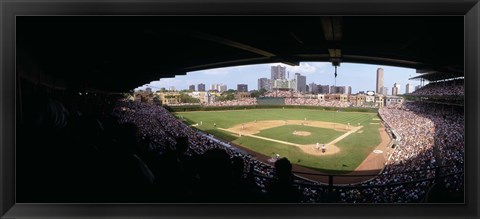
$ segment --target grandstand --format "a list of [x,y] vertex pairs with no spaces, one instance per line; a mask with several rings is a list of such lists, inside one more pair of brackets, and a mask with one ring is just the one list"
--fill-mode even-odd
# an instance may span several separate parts
[[464,78],[457,75],[448,74],[444,74],[437,72],[427,73],[411,78],[413,80],[420,80],[422,84],[426,81],[430,82],[421,88],[416,90],[412,93],[406,95],[407,98],[412,99],[416,101],[421,101],[435,103],[439,103],[443,105],[451,105],[464,106],[465,89],[464,86]]

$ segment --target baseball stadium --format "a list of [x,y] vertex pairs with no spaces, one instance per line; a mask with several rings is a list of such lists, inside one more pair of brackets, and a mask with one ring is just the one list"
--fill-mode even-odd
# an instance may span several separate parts
[[[387,18],[389,26],[369,17],[246,17],[240,21],[228,18],[233,27],[225,27],[211,17],[180,18],[147,16],[136,18],[107,17],[65,18],[71,26],[49,17],[18,18],[18,71],[16,85],[16,197],[18,203],[328,203],[464,203],[465,194],[465,83],[463,66],[463,36],[463,23],[463,19],[454,17]],[[144,90],[136,88],[152,81],[172,77],[194,71],[245,65],[279,63],[291,66],[301,65],[299,60],[307,62],[325,62],[334,71],[330,75],[336,81],[329,93],[306,85],[300,88],[301,74],[297,74],[294,86],[283,77],[274,75],[275,66],[271,66],[272,81],[269,88],[249,91],[239,85],[237,90],[195,88],[182,91],[149,88]],[[395,66],[416,70],[408,80],[421,82],[414,91],[397,94],[394,87],[390,96],[383,92],[377,68],[377,90],[353,94],[344,88],[337,89],[337,74],[344,74],[340,63],[359,63],[379,66]],[[56,43],[60,37],[82,37],[71,49]],[[452,33],[447,34],[443,31],[447,26]],[[79,67],[65,73],[72,65]],[[385,30],[385,34],[377,34],[378,29]],[[319,28],[308,28],[313,24]]]

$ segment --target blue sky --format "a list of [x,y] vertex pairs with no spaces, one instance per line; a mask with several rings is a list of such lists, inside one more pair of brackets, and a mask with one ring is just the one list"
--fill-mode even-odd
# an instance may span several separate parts
[[[296,72],[306,76],[307,84],[312,83],[327,85],[334,85],[335,81],[334,72],[334,67],[328,62],[301,62],[299,66],[291,66],[284,64],[278,63],[238,66],[234,67],[221,68],[190,72],[185,75],[177,76],[173,78],[163,78],[158,81],[154,81],[148,84],[155,91],[162,87],[169,88],[173,86],[178,90],[188,89],[188,86],[194,84],[196,90],[199,83],[204,83],[207,90],[213,84],[223,83],[227,85],[227,89],[236,89],[238,84],[248,84],[248,90],[256,90],[258,87],[258,79],[263,77],[270,78],[270,66],[282,65],[287,67],[287,71],[290,75],[291,80]],[[415,86],[420,84],[420,81],[407,79],[418,75],[414,69],[396,67],[380,65],[346,63],[342,63],[337,69],[337,77],[336,82],[337,86],[352,86],[352,93],[356,93],[360,91],[375,90],[376,82],[376,70],[380,67],[384,69],[384,86],[388,87],[390,93],[394,83],[401,83],[400,95],[405,92],[405,85],[409,83]],[[144,85],[136,89],[144,89],[148,87]]]

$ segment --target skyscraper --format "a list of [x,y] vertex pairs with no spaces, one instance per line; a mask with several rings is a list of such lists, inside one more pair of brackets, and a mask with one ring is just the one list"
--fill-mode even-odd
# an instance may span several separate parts
[[190,85],[189,88],[190,91],[195,91],[195,85]]
[[315,93],[313,94],[319,93],[319,91],[318,86],[314,83],[313,82],[309,84],[309,92],[311,93]]
[[414,88],[412,84],[408,83],[406,85],[405,94],[408,94],[413,92],[414,90]]
[[399,94],[400,92],[400,84],[396,83],[395,82],[392,88],[392,95],[395,96]]
[[248,85],[246,84],[237,84],[237,91],[240,92],[248,92]]
[[227,85],[221,84],[219,88],[220,93],[221,92],[223,92],[227,91]]
[[388,95],[388,88],[386,87],[382,87],[382,93],[381,94],[385,96]]
[[295,73],[295,78],[296,84],[295,91],[303,93],[306,92],[306,76],[303,76],[299,73]]
[[330,94],[346,94],[348,91],[346,86],[336,86],[332,85],[331,87],[330,85]]
[[286,67],[283,67],[279,65],[275,66],[271,66],[271,80],[284,79],[286,79]]
[[319,93],[324,94],[328,94],[330,93],[330,89],[329,85],[318,85],[319,89]]
[[270,90],[271,87],[270,84],[271,83],[269,79],[267,78],[259,78],[258,81],[258,90],[264,89],[266,90]]
[[382,94],[383,90],[382,91],[383,85],[384,76],[384,72],[383,68],[377,68],[377,72],[376,85],[376,90],[377,94]]
[[196,90],[201,91],[205,91],[205,84],[201,83],[199,84],[198,85],[198,89]]

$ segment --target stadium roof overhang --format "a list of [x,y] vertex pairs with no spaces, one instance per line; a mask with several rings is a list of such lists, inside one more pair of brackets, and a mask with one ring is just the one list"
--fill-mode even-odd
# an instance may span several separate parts
[[411,80],[421,80],[423,79],[429,81],[437,81],[449,79],[458,79],[463,78],[463,75],[459,75],[454,73],[442,72],[431,72],[427,73],[424,73],[414,77],[408,79]]
[[216,17],[212,16],[194,17],[163,16],[151,17],[118,17],[114,16],[88,17],[21,17],[17,18],[17,59],[19,67],[19,75],[34,80],[38,79],[27,65],[40,69],[45,78],[63,79],[66,84],[111,92],[123,92],[161,78],[171,77],[193,71],[213,68],[252,64],[280,62],[296,66],[302,61],[326,61],[338,64],[344,62],[362,63],[406,67],[419,70],[445,72],[459,76],[463,76],[464,52],[464,17],[460,16],[437,17],[433,16],[413,17],[313,17],[307,16],[295,17],[255,16],[235,17]]

